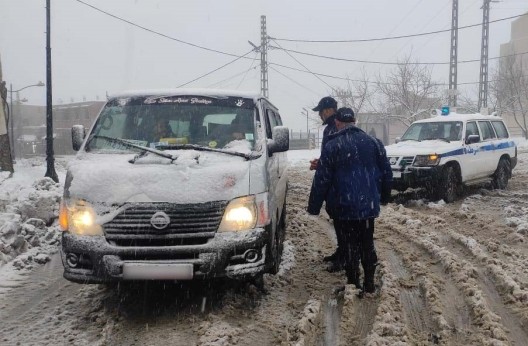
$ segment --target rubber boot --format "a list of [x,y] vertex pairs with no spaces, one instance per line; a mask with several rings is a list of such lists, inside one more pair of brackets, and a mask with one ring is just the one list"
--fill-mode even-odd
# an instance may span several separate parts
[[347,272],[347,284],[354,284],[356,288],[361,289],[360,279],[360,275],[359,268],[357,268],[353,270]]
[[374,293],[375,291],[374,277],[376,268],[375,266],[372,267],[364,269],[364,278],[363,291],[366,293]]

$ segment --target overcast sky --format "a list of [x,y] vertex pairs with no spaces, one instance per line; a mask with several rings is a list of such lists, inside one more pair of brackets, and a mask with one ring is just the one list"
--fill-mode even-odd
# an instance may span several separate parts
[[[243,55],[251,51],[249,40],[260,46],[260,15],[266,15],[268,36],[276,38],[319,40],[349,40],[413,34],[451,28],[451,0],[357,0],[353,1],[243,0],[174,1],[170,0],[82,0],[92,6],[169,37],[230,54]],[[196,48],[133,26],[96,10],[76,0],[52,0],[52,25],[53,103],[89,100],[104,100],[106,92],[111,94],[122,90],[177,87],[232,61],[234,57]],[[0,50],[4,79],[15,90],[41,81],[46,82],[45,57],[46,35],[45,0],[0,0]],[[394,62],[408,54],[422,62],[449,62],[450,33],[439,34],[398,40],[357,43],[312,43],[272,41],[271,45],[322,55],[371,61]],[[320,98],[331,93],[331,87],[345,87],[346,81],[313,75],[271,64],[269,72],[269,97],[280,110],[286,125],[295,130],[306,129],[306,119],[301,113],[303,107],[313,107]],[[268,62],[340,77],[359,78],[363,67],[371,77],[392,67],[385,65],[342,62],[291,53],[294,58],[280,50],[270,50]],[[260,56],[252,52],[245,56],[254,59],[242,59],[186,86],[260,91]],[[459,30],[459,60],[480,59],[481,27]],[[491,21],[528,12],[528,0],[505,0],[491,5]],[[482,0],[459,0],[459,27],[482,22]],[[509,42],[511,20],[490,24],[490,57],[499,56],[500,44]],[[479,62],[458,65],[458,83],[479,81]],[[32,87],[20,92],[20,98],[28,98],[28,104],[45,104],[46,96],[45,88]],[[448,82],[449,65],[434,65],[433,70],[434,79],[440,82]],[[476,90],[477,85],[466,87]],[[310,122],[309,127],[318,126]]]

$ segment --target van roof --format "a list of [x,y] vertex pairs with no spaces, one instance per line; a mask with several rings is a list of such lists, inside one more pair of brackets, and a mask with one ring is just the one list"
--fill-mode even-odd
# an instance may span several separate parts
[[250,98],[256,100],[265,97],[260,94],[261,93],[244,91],[232,90],[212,89],[194,88],[190,89],[184,88],[177,88],[173,89],[160,89],[138,90],[128,90],[110,95],[110,98],[144,96],[157,96],[155,95],[164,96],[197,95],[211,97],[235,97]]
[[501,117],[492,115],[483,115],[479,113],[467,114],[460,114],[451,112],[449,115],[439,115],[429,118],[415,121],[414,123],[435,122],[445,122],[458,121],[479,120],[503,120]]

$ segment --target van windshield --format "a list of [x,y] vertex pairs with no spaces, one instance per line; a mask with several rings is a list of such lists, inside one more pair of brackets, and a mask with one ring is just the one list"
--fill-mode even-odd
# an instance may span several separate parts
[[133,144],[158,149],[168,148],[186,144],[196,145],[210,148],[249,151],[253,150],[256,136],[254,114],[255,105],[252,99],[231,97],[221,98],[215,98],[199,96],[144,96],[140,97],[118,98],[110,100],[102,110],[90,135],[86,147],[86,151],[97,150],[131,150],[119,143],[101,139],[106,137],[124,140]]
[[401,138],[401,141],[411,140],[418,141],[430,140],[457,141],[462,139],[462,122],[458,121],[454,121],[452,122],[433,122],[415,123],[410,126]]

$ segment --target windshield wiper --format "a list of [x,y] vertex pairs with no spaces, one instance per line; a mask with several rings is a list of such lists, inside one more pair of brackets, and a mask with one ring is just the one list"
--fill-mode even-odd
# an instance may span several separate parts
[[164,144],[156,146],[163,149],[188,149],[192,150],[203,151],[216,152],[235,156],[239,156],[244,158],[248,160],[254,159],[259,157],[263,154],[257,154],[253,153],[247,154],[234,151],[230,151],[222,149],[211,148],[198,145],[194,144]]
[[145,152],[149,152],[165,158],[169,159],[173,161],[178,158],[171,155],[155,149],[135,144],[130,142],[125,139],[116,138],[105,136],[97,135],[93,135],[88,139],[87,143],[91,143],[90,142],[93,138],[102,139],[109,141],[111,143],[117,143],[125,146],[129,148],[137,149],[142,151],[142,154],[138,155],[128,162],[135,163],[136,160],[144,155]]
[[421,140],[414,139],[408,138],[410,139],[402,139],[399,141],[416,141],[420,142]]

